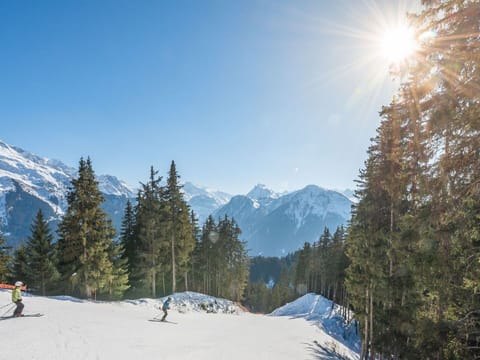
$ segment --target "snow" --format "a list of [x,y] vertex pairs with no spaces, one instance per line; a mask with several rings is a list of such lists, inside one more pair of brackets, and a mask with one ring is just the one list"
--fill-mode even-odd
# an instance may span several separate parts
[[288,206],[285,212],[288,216],[294,219],[296,226],[296,230],[303,226],[304,222],[309,215],[314,215],[320,218],[325,218],[328,213],[337,214],[346,219],[350,218],[351,214],[351,202],[343,195],[335,191],[323,189],[315,185],[307,185],[304,189],[293,192],[280,199],[283,201],[275,205],[277,208],[287,202]]
[[322,339],[323,343],[330,344],[330,349],[334,348],[337,353],[346,358],[354,358],[359,351],[361,346],[360,339],[357,333],[357,323],[354,321],[346,325],[344,318],[340,315],[341,307],[329,300],[319,295],[309,293],[300,298],[277,309],[270,314],[272,316],[288,316],[292,318],[302,318],[312,322],[324,331]]
[[[55,204],[50,203],[49,199],[53,194],[58,199],[64,198],[70,184],[70,180],[76,173],[75,169],[67,166],[60,161],[45,158],[37,156],[22,149],[8,145],[0,140],[0,178],[12,179],[23,185],[24,190],[40,198],[51,205],[55,210]],[[130,197],[134,197],[136,192],[134,188],[113,176],[105,175],[101,175],[97,177],[102,191],[107,194]],[[9,190],[0,188],[0,191]],[[61,213],[61,210],[55,212]]]
[[127,184],[123,181],[114,176],[110,175],[101,175],[97,177],[99,184],[99,188],[102,193],[119,196],[124,196],[128,198],[134,198],[136,194],[137,190],[133,187]]
[[[6,201],[6,197],[5,195],[1,193],[1,187],[0,188],[0,229],[2,226],[6,226],[8,223],[7,216]],[[0,180],[0,185],[1,185],[1,181]]]
[[267,188],[266,185],[262,184],[257,184],[246,196],[254,200],[269,199],[275,199],[280,197],[280,194],[275,193],[273,190]]
[[[324,332],[315,321],[305,318],[304,308],[308,308],[309,298],[301,301],[296,309],[303,313],[295,315],[291,310],[282,310],[283,316],[273,316],[257,315],[244,312],[230,301],[190,292],[173,294],[173,306],[167,319],[173,323],[166,323],[147,321],[161,314],[159,308],[165,298],[130,300],[118,302],[103,302],[82,300],[70,297],[45,297],[24,295],[25,313],[45,313],[41,318],[10,318],[0,321],[0,333],[3,354],[14,354],[15,359],[63,359],[75,360],[94,359],[108,360],[131,359],[194,359],[198,360],[207,359],[341,359],[332,351],[344,351],[342,356],[347,359],[358,359],[358,354],[352,351],[342,350],[345,346]],[[0,306],[6,305],[0,311],[1,316],[9,307],[11,292],[7,290],[0,290]],[[212,304],[217,307],[218,313],[209,313],[201,309]],[[325,308],[318,302],[313,308],[319,311]]]

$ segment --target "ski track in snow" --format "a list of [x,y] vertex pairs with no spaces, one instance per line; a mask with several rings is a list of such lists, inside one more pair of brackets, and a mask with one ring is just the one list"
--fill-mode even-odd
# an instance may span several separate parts
[[[240,360],[259,359],[291,360],[295,359],[342,359],[329,352],[332,347],[332,339],[311,322],[301,318],[266,316],[247,313],[231,314],[208,314],[202,311],[188,311],[182,314],[174,308],[169,311],[168,320],[178,324],[173,324],[147,321],[162,313],[158,308],[162,304],[159,299],[147,299],[119,302],[103,302],[85,301],[68,297],[56,298],[24,296],[25,314],[44,313],[44,317],[12,319],[0,322],[0,337],[2,341],[2,354],[9,354],[5,359],[12,356],[17,360],[104,360],[135,359],[149,360],[216,359]],[[10,302],[10,290],[0,290],[0,306]],[[349,358],[358,359],[357,355],[352,352]],[[317,300],[311,309],[317,307]]]

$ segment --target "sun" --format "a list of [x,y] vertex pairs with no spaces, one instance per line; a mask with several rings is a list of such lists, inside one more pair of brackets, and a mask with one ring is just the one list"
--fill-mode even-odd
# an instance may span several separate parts
[[394,28],[386,29],[383,34],[380,40],[380,47],[382,55],[391,63],[400,63],[415,53],[418,46],[413,29],[407,26],[402,26]]

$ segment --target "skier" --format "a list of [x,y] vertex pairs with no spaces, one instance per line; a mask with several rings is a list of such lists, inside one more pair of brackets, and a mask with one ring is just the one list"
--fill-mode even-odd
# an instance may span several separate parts
[[169,296],[165,302],[164,302],[162,306],[162,310],[164,313],[163,317],[162,317],[161,321],[165,321],[168,314],[167,310],[170,308],[170,303],[172,300],[171,296],[170,298]]
[[22,313],[24,306],[23,302],[22,304],[21,286],[23,286],[23,284],[20,280],[15,283],[15,289],[12,290],[12,300],[16,305],[16,307],[13,314],[14,317],[20,317],[24,315]]

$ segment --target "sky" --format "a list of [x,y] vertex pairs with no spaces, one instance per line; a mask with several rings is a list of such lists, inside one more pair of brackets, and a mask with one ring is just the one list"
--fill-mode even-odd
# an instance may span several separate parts
[[[0,336],[5,339],[2,343],[3,358],[14,358],[18,360],[80,360],[91,359],[114,360],[132,359],[153,360],[205,360],[216,359],[241,360],[342,359],[355,360],[359,358],[360,339],[352,333],[352,325],[344,331],[337,307],[331,312],[331,301],[314,294],[307,294],[279,309],[279,315],[269,316],[244,312],[236,307],[236,313],[208,313],[199,310],[200,304],[217,302],[220,309],[233,308],[230,301],[196,293],[186,292],[172,294],[173,299],[166,323],[151,320],[164,314],[159,309],[165,299],[142,299],[117,302],[100,302],[83,300],[65,296],[47,297],[23,295],[24,315],[39,313],[45,314],[40,317],[0,318]],[[12,314],[10,290],[0,290],[0,304],[8,305],[0,313]],[[350,336],[344,338],[346,331]]]
[[369,0],[309,0],[181,1],[119,0],[44,1],[27,0],[23,1],[0,1],[0,140],[42,156],[59,160],[76,168],[80,157],[91,157],[95,173],[114,175],[133,186],[147,181],[151,165],[165,177],[173,159],[182,180],[234,194],[245,194],[259,182],[276,191],[292,191],[314,184],[331,189],[352,189],[367,156],[367,149],[380,121],[378,114],[383,104],[387,106],[398,84],[389,73],[390,65],[378,52],[378,38],[387,27],[401,21],[417,1]]

